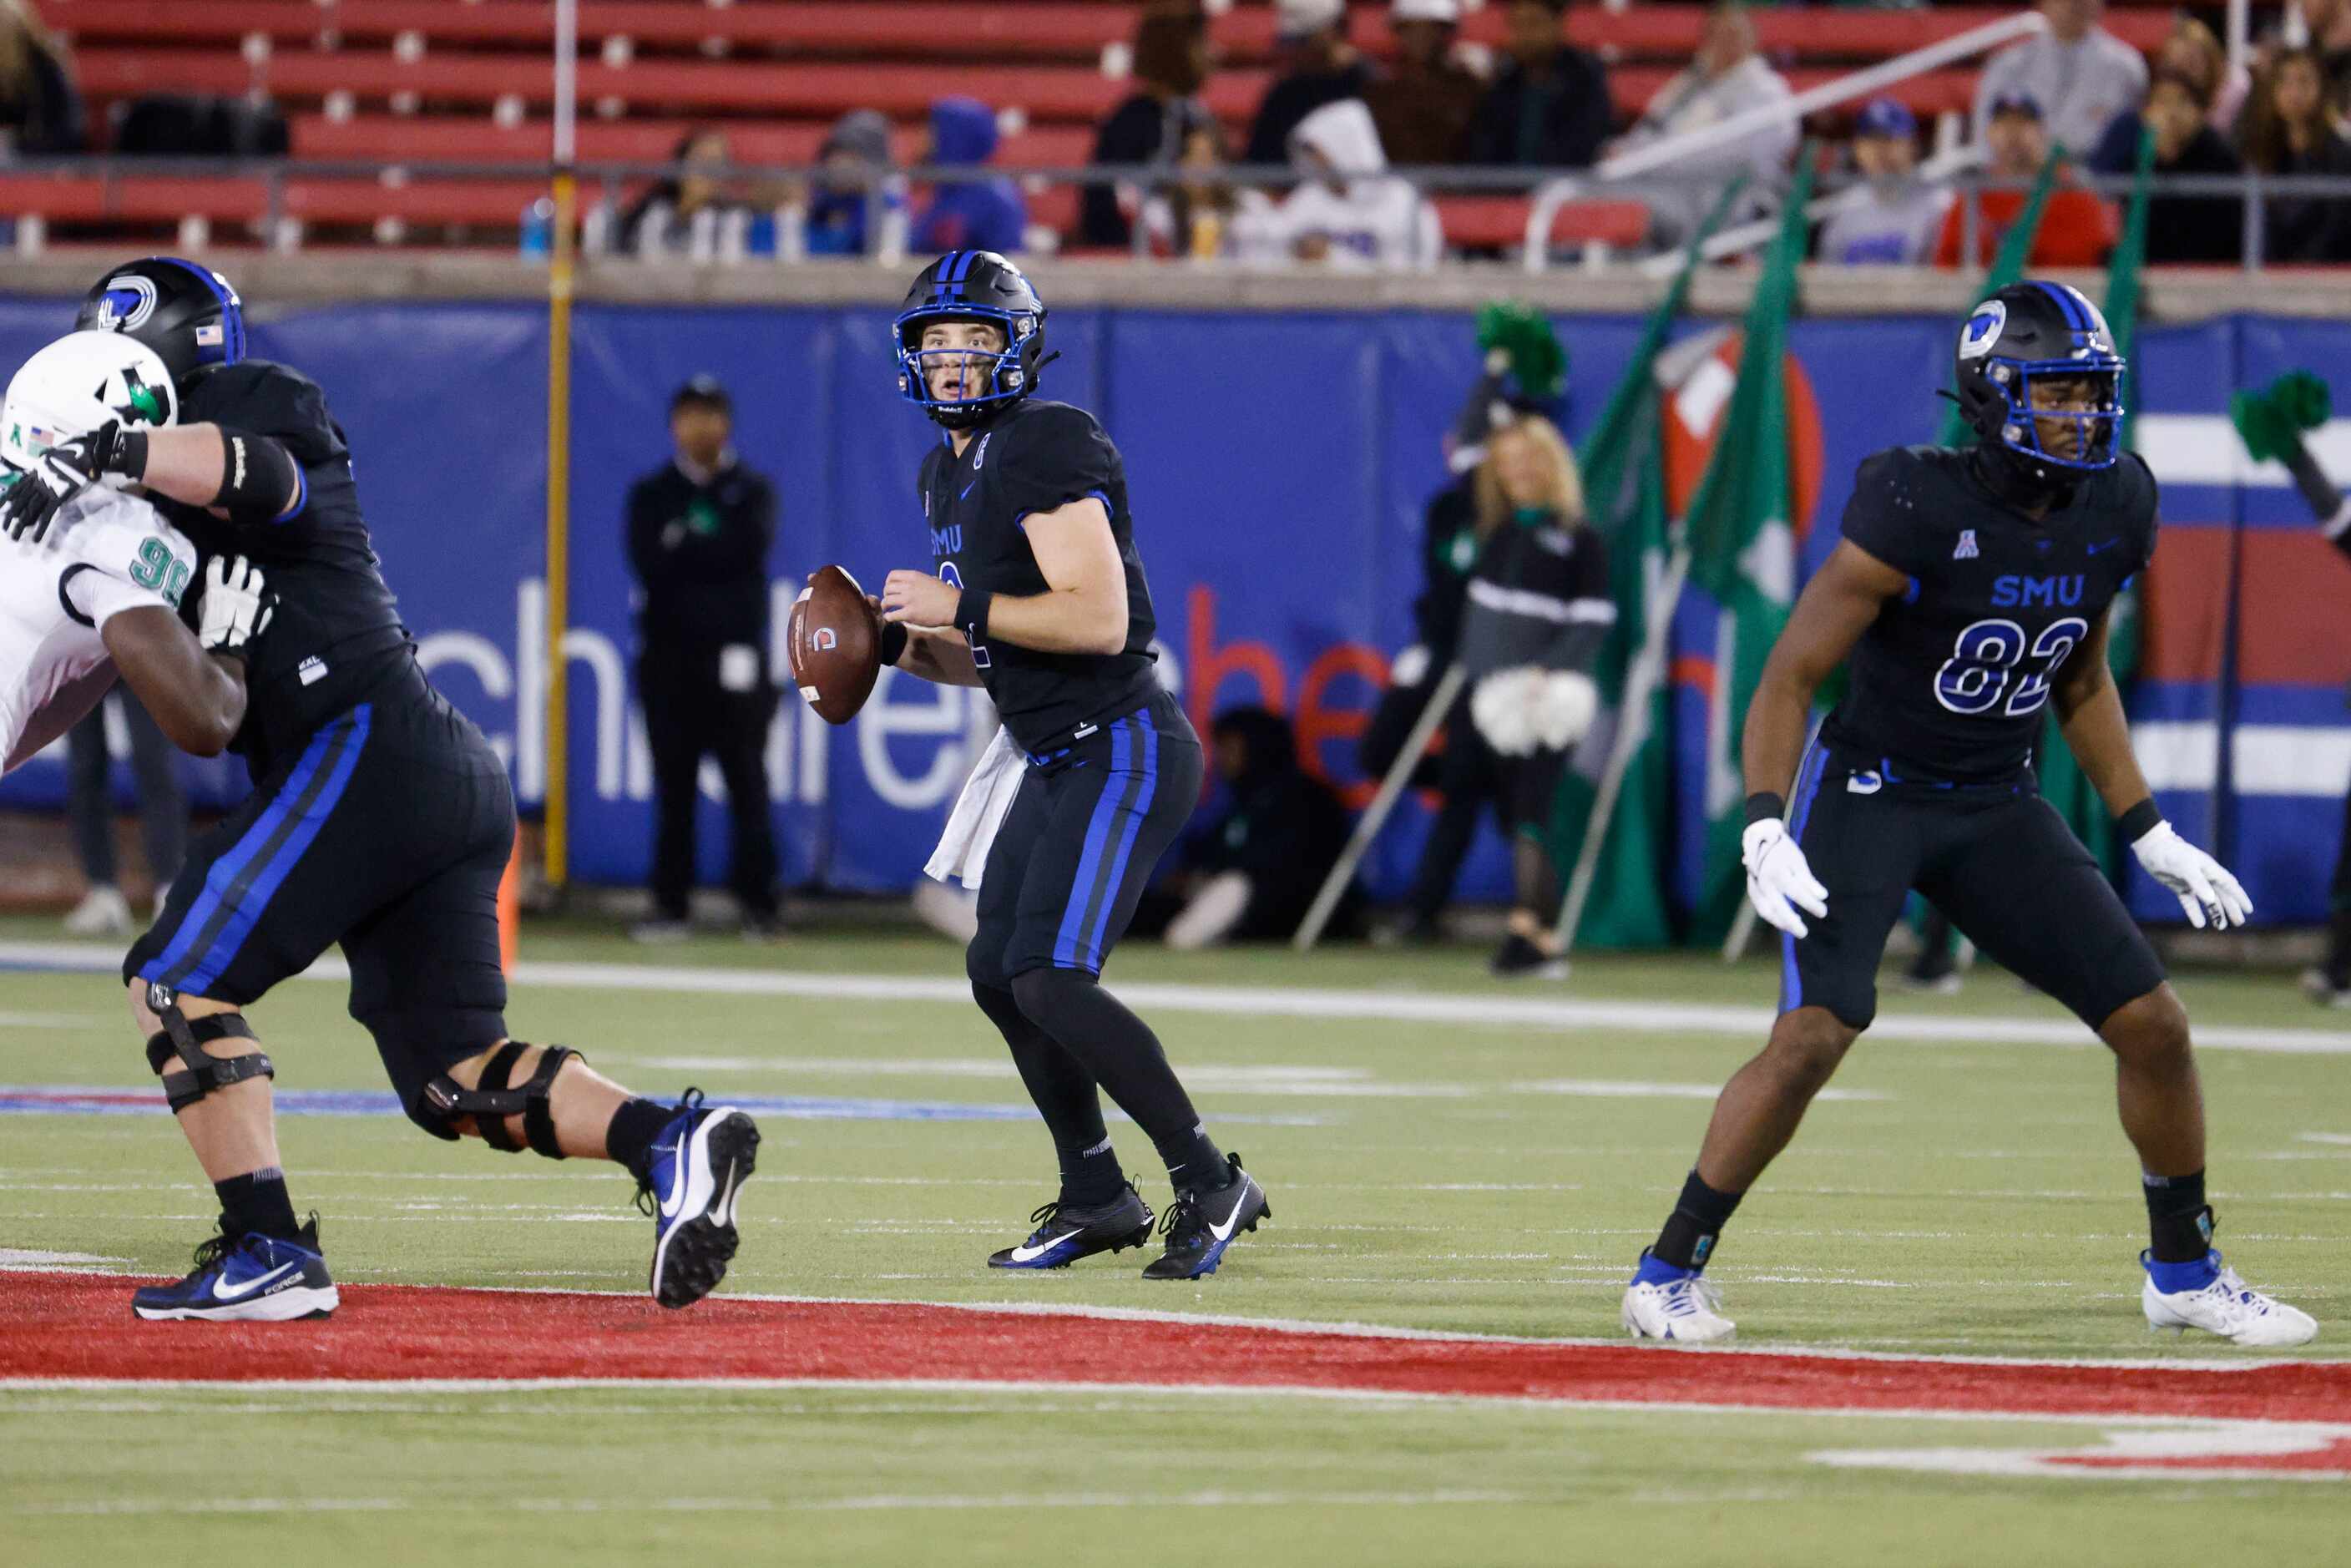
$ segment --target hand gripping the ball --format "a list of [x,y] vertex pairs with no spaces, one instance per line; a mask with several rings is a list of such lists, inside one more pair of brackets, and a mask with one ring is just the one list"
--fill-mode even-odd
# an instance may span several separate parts
[[1775,817],[1751,821],[1741,835],[1742,860],[1747,872],[1747,893],[1759,915],[1769,925],[1801,939],[1810,932],[1798,909],[1822,918],[1827,914],[1827,890],[1815,879],[1799,845],[1786,834],[1784,823]]

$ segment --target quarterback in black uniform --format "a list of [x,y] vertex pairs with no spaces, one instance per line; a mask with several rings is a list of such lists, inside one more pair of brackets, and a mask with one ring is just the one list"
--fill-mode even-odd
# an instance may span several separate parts
[[246,758],[255,792],[192,851],[156,924],[130,950],[122,973],[151,1065],[223,1205],[222,1226],[183,1282],[137,1291],[134,1311],[146,1318],[275,1319],[325,1315],[340,1302],[311,1223],[298,1227],[276,1145],[268,1060],[240,1010],[339,942],[351,967],[350,1014],[371,1032],[405,1113],[437,1137],[475,1134],[500,1150],[610,1158],[632,1169],[655,1202],[654,1295],[669,1306],[688,1305],[716,1286],[735,1249],[734,1194],[752,1170],[758,1133],[739,1110],[641,1100],[589,1069],[578,1052],[509,1040],[496,904],[516,824],[504,768],[481,734],[424,680],[360,516],[349,450],[318,386],[290,368],[246,357],[241,301],[225,279],[199,264],[157,256],[112,269],[87,295],[77,327],[125,331],[160,353],[179,388],[182,423],[149,431],[110,424],[66,446],[0,505],[0,522],[24,527],[109,473],[138,482],[206,554],[243,553],[263,566],[275,601],[267,632],[248,645],[246,718],[230,748]]
[[[1837,546],[1796,603],[1748,713],[1742,750],[1750,823],[1742,839],[1750,899],[1783,935],[1782,1009],[1768,1045],[1727,1084],[1677,1205],[1624,1296],[1623,1323],[1635,1336],[1688,1343],[1724,1339],[1733,1331],[1701,1274],[1720,1230],[1875,1013],[1874,977],[1889,928],[1915,887],[1986,953],[2075,1012],[2114,1051],[2121,1121],[2140,1161],[2151,1233],[2141,1305],[2151,1327],[2210,1332],[2244,1345],[2298,1345],[2315,1335],[2309,1315],[2247,1288],[2211,1245],[2201,1098],[2186,1015],[2156,956],[2091,856],[2039,793],[2028,762],[2045,702],[2141,863],[2199,926],[2241,924],[2251,907],[2235,878],[2163,822],[2135,759],[2105,652],[2110,601],[2152,557],[2157,526],[2157,486],[2144,461],[2117,451],[2124,364],[2096,308],[2073,287],[2032,281],[1999,290],[1972,311],[1957,340],[1957,396],[1978,440],[1966,449],[1893,448],[1862,464]],[[1805,715],[1818,684],[1850,653],[1851,690],[1804,750]]]
[[1162,1225],[1166,1249],[1143,1270],[1147,1279],[1195,1279],[1214,1272],[1229,1243],[1270,1213],[1262,1187],[1211,1142],[1149,1027],[1097,984],[1102,964],[1132,919],[1144,883],[1196,806],[1203,776],[1202,749],[1183,711],[1155,677],[1152,601],[1134,541],[1122,459],[1097,421],[1075,406],[1034,398],[1047,312],[1023,274],[995,252],[960,251],[942,256],[917,278],[896,321],[901,390],[947,433],[925,460],[918,485],[935,567],[889,574],[881,603],[893,628],[883,658],[933,682],[986,687],[1027,768],[984,862],[967,969],[978,1004],[1002,1033],[1059,1151],[1062,1186],[1027,1241],[991,1257],[993,1267],[1045,1269],[1146,1241],[1155,1218],[1123,1174],[1102,1120],[1098,1086],[1144,1130],[1166,1164],[1176,1197]]

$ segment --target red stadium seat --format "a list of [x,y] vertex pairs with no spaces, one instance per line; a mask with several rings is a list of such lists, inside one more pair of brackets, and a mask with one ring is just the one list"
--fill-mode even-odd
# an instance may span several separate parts
[[[503,129],[477,116],[358,116],[340,121],[315,112],[296,117],[291,126],[294,152],[302,159],[474,162],[540,161],[552,156],[551,128],[544,120]],[[698,126],[685,120],[584,120],[578,129],[578,158],[584,162],[659,162],[667,161],[682,138]],[[747,164],[806,164],[815,161],[830,120],[730,120],[720,123],[735,162]],[[1033,128],[1004,140],[995,162],[1008,168],[1072,167],[1088,162],[1094,134],[1089,126],[1055,125]],[[901,164],[914,164],[924,152],[925,132],[915,125],[901,125],[893,134],[893,153]]]

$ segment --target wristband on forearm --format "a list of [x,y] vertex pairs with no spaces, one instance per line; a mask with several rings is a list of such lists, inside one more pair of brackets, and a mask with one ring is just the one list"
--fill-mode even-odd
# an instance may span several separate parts
[[889,622],[883,626],[878,645],[881,664],[884,666],[895,666],[903,656],[909,640],[909,633],[905,625],[900,622]]
[[1758,791],[1748,796],[1745,804],[1746,825],[1750,826],[1761,821],[1782,819],[1785,813],[1785,802],[1782,795],[1768,791]]
[[106,462],[107,471],[123,476],[135,483],[144,479],[149,454],[149,438],[145,433],[132,430],[118,430],[114,449]]
[[961,591],[956,614],[956,625],[974,642],[985,637],[992,594],[974,588],[966,588]]
[[2164,822],[2163,815],[2150,797],[2121,814],[2116,822],[2117,831],[2126,843],[2134,843]]
[[286,448],[274,439],[223,427],[224,468],[220,489],[208,504],[226,510],[232,517],[277,518],[285,512],[298,486],[298,470]]

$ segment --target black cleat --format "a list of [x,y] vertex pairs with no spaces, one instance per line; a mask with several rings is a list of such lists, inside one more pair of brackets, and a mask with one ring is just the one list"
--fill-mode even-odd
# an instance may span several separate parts
[[1151,1280],[1190,1280],[1214,1273],[1228,1246],[1244,1231],[1254,1232],[1261,1219],[1271,1219],[1270,1207],[1264,1189],[1246,1173],[1237,1154],[1227,1156],[1233,1180],[1223,1188],[1208,1192],[1181,1192],[1162,1222],[1161,1231],[1167,1238],[1164,1254],[1144,1268],[1142,1277]]
[[1056,1201],[1039,1207],[1030,1218],[1039,1228],[1020,1245],[995,1252],[988,1260],[990,1269],[1046,1270],[1063,1268],[1084,1258],[1106,1251],[1114,1252],[1146,1244],[1152,1233],[1155,1217],[1130,1181],[1111,1204],[1082,1207]]

